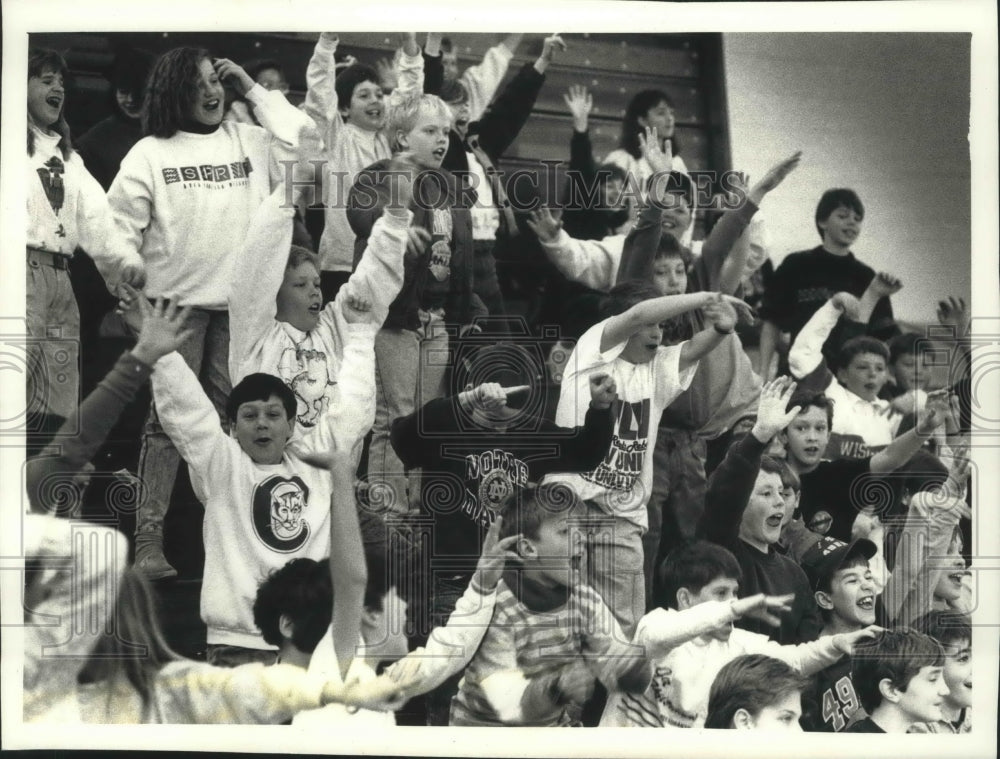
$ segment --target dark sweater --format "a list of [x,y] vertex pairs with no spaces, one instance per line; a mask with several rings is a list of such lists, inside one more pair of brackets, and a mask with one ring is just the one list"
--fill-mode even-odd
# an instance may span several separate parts
[[807,642],[817,639],[822,623],[807,577],[799,565],[770,546],[765,554],[739,538],[740,524],[760,470],[760,459],[766,447],[750,433],[731,447],[725,458],[709,479],[704,512],[698,531],[700,537],[723,546],[733,553],[741,567],[740,596],[745,597],[761,593],[768,595],[795,594],[791,612],[782,616],[781,627],[776,629],[754,619],[742,619],[736,622],[739,627],[768,636],[784,645]]
[[[792,341],[816,311],[835,293],[845,291],[860,298],[876,274],[872,268],[857,260],[852,253],[842,256],[833,254],[819,246],[811,250],[793,253],[787,256],[778,267],[765,293],[760,313],[762,318],[775,324],[780,329],[791,334]],[[900,332],[895,323],[890,298],[884,297],[878,301],[868,322],[868,334],[886,341]],[[826,345],[831,347],[841,345],[844,341],[838,332],[846,328],[838,323]],[[826,347],[823,352],[829,359],[834,355]]]
[[[389,308],[384,328],[418,329],[419,325],[418,310],[440,306],[444,308],[446,322],[457,325],[470,324],[475,316],[484,316],[487,312],[473,292],[473,250],[471,217],[468,205],[459,205],[456,179],[447,171],[423,170],[417,175],[412,191],[413,198],[422,198],[428,202],[418,207],[411,204],[414,215],[411,227],[420,227],[432,234],[432,241],[420,256],[413,257],[408,254],[404,260],[404,281],[400,292]],[[355,236],[355,268],[365,251],[372,228],[383,212],[392,188],[392,181],[387,170],[390,160],[382,160],[364,169],[358,176],[348,198],[347,217]],[[435,201],[442,209],[450,209],[452,224],[448,273],[443,280],[439,278],[440,267],[435,266],[434,208],[428,207]]]
[[421,511],[433,520],[433,559],[459,559],[456,572],[472,571],[481,550],[481,541],[498,508],[512,491],[540,481],[544,475],[555,472],[581,472],[594,469],[612,444],[613,410],[588,409],[584,426],[570,429],[559,427],[544,419],[530,417],[505,431],[479,427],[460,406],[456,396],[431,401],[413,414],[393,421],[391,433],[391,444],[407,468],[422,467]]
[[87,169],[105,191],[109,189],[119,170],[121,162],[130,150],[142,137],[141,121],[137,119],[129,119],[119,111],[94,125],[76,141],[76,149],[82,158]]

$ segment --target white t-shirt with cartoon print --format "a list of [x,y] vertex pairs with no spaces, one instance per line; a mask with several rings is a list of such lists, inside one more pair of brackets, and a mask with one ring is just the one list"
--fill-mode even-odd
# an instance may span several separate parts
[[645,529],[649,526],[646,507],[652,486],[653,454],[660,417],[663,411],[691,382],[697,367],[697,362],[680,372],[679,366],[682,344],[658,348],[652,360],[643,364],[634,364],[619,357],[628,342],[624,341],[603,352],[599,349],[607,319],[593,326],[580,338],[566,366],[555,422],[564,428],[582,425],[590,404],[590,376],[607,373],[613,377],[619,399],[616,403],[614,432],[611,446],[604,460],[595,470],[581,474],[550,475],[546,481],[560,481],[572,486],[581,499],[594,501],[608,513],[627,519]]

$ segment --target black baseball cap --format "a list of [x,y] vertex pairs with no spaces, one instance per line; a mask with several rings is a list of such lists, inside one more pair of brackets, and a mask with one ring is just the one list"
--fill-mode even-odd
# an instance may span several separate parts
[[877,552],[876,544],[867,539],[859,538],[847,543],[828,536],[823,536],[804,552],[801,564],[809,580],[811,587],[815,591],[823,579],[829,578],[836,571],[843,566],[850,557],[856,554],[861,554],[866,560],[870,560]]

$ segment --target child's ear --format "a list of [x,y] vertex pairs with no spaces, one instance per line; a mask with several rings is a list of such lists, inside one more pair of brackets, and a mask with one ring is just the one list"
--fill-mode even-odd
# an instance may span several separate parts
[[362,625],[368,627],[375,627],[378,625],[380,617],[383,613],[383,611],[365,605],[362,610]]
[[750,730],[754,728],[754,721],[751,715],[746,709],[741,708],[736,710],[733,717],[733,727],[736,729]]
[[898,703],[901,698],[900,692],[894,683],[888,678],[884,678],[878,683],[878,688],[883,700],[894,703]]
[[839,368],[836,372],[836,377],[838,381],[841,385],[845,385],[847,373],[845,368]]
[[529,538],[521,537],[517,542],[517,553],[523,558],[533,558],[537,557],[537,550],[533,542]]
[[682,587],[677,590],[676,596],[677,608],[679,610],[691,609],[692,603],[692,593],[686,588]]
[[817,605],[822,609],[831,610],[834,608],[831,600],[829,594],[823,591],[816,591],[813,595]]
[[396,141],[400,148],[404,150],[408,149],[409,137],[408,133],[401,130],[397,130],[396,135]]
[[279,619],[279,631],[283,638],[290,639],[294,636],[294,625],[287,614],[282,614]]

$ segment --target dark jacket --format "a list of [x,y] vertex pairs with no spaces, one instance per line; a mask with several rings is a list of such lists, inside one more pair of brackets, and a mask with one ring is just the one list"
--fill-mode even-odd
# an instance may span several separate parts
[[[462,207],[458,204],[457,185],[454,177],[446,171],[424,170],[418,174],[413,189],[413,198],[441,199],[440,207],[451,209],[452,231],[449,288],[444,306],[446,322],[459,325],[469,324],[474,317],[483,315],[487,312],[473,292],[473,249],[471,216],[468,206]],[[358,176],[348,198],[347,218],[355,235],[355,268],[363,255],[373,226],[381,215],[388,200],[391,183],[386,170],[390,162],[384,159],[364,169]],[[426,291],[430,287],[432,246],[428,246],[418,258],[407,255],[404,261],[404,280],[400,293],[390,306],[384,328],[416,329],[419,325],[418,313]],[[433,209],[429,205],[418,207],[411,204],[414,215],[412,225],[433,232]]]

